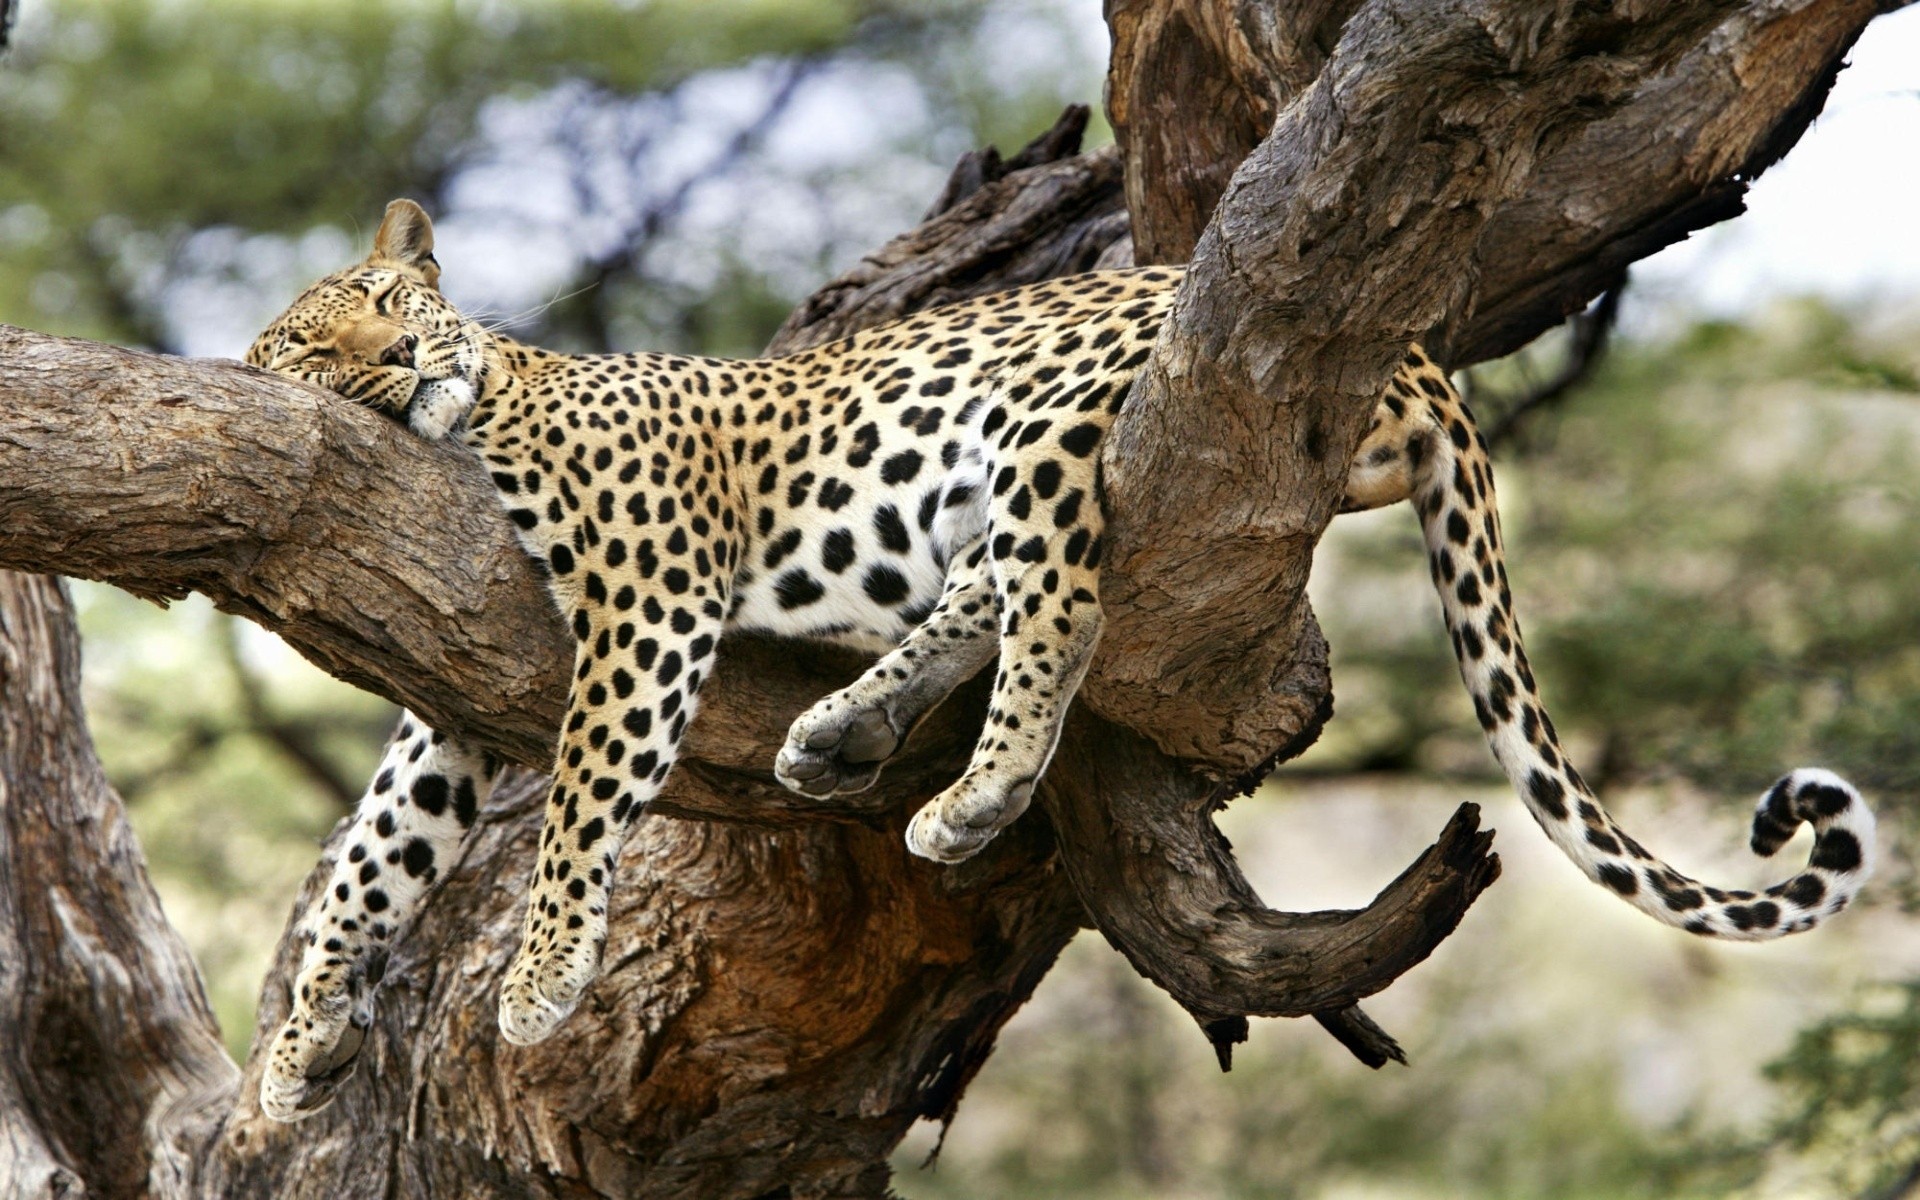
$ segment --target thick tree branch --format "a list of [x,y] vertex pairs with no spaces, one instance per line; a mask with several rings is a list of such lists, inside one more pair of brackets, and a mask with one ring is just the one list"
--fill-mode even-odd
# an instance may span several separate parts
[[[1718,5],[1714,33],[1632,75],[1630,94],[1615,97],[1562,145],[1548,148],[1523,194],[1500,197],[1477,246],[1467,296],[1424,337],[1430,352],[1455,368],[1509,353],[1582,308],[1620,279],[1625,267],[1698,229],[1739,214],[1749,183],[1793,145],[1819,110],[1849,47],[1874,15],[1903,6],[1906,0],[1758,0],[1737,6]],[[1187,260],[1234,167],[1266,136],[1275,118],[1315,80],[1345,22],[1360,6],[1351,0],[1108,0],[1108,18],[1116,43],[1108,79],[1108,114],[1127,156],[1127,190],[1140,262]],[[1227,99],[1207,104],[1172,103],[1187,80],[1198,77]]]
[[51,579],[0,571],[0,1032],[0,1194],[27,1197],[75,1195],[80,1184],[100,1195],[166,1194],[191,1167],[205,1138],[232,1100],[238,1075],[223,1049],[193,961],[160,909],[119,799],[108,786],[85,730],[79,695],[79,638],[62,585]]
[[[1519,204],[1548,202],[1535,189],[1567,186],[1551,170],[1598,125],[1639,113],[1679,63],[1693,63],[1716,98],[1715,55],[1756,28],[1775,29],[1782,2],[1569,8],[1557,15],[1519,4],[1407,2],[1369,4],[1351,18],[1323,72],[1282,114],[1271,135],[1242,165],[1196,249],[1181,300],[1105,452],[1114,529],[1105,653],[1084,694],[1105,717],[1150,735],[1167,752],[1233,771],[1251,768],[1304,727],[1326,689],[1324,659],[1303,592],[1311,547],[1326,524],[1373,401],[1407,343],[1471,311],[1475,275],[1460,251],[1496,235],[1495,218]],[[1674,160],[1656,156],[1627,171],[1587,162],[1609,185],[1585,196],[1579,213],[1596,238],[1626,238],[1645,221],[1644,194],[1700,187]],[[1771,85],[1742,93],[1747,106],[1698,132],[1710,146],[1779,126],[1803,92]],[[1872,10],[1812,0],[1798,6],[1809,18],[1844,9],[1855,33]],[[1812,44],[1838,54],[1825,23],[1808,31]],[[1544,279],[1562,268],[1551,259],[1526,261]],[[1729,154],[1719,165],[1732,172],[1746,159]]]

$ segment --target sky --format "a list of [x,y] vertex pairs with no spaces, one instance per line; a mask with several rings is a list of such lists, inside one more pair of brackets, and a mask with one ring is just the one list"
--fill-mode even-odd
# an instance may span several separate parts
[[[1899,313],[1920,308],[1920,233],[1914,215],[1920,192],[1920,5],[1874,20],[1854,49],[1823,113],[1792,151],[1754,183],[1745,216],[1707,229],[1635,266],[1622,324],[1629,335],[1648,334],[1693,316],[1749,316],[1782,298],[1815,294],[1857,311]],[[854,62],[810,78],[751,163],[692,191],[680,220],[676,272],[695,295],[718,284],[716,246],[745,251],[798,281],[796,295],[811,290],[822,264],[812,256],[828,245],[828,270],[842,269],[917,218],[964,146],[945,144],[955,130],[939,120],[907,67]],[[493,158],[484,148],[454,194],[456,211],[437,215],[450,295],[475,311],[519,314],[559,297],[582,249],[603,242],[606,234],[571,214],[573,203],[551,164],[527,164],[524,148],[575,130],[564,96],[502,99],[484,122],[490,148],[514,148]],[[1044,80],[1060,99],[1097,103],[1107,37],[1099,5],[1092,0],[1015,0],[979,36],[1009,52],[989,83],[1012,88]],[[667,190],[714,155],[774,84],[769,63],[714,74],[682,98],[681,120],[655,142],[638,185],[618,172],[595,186],[604,211],[621,212]],[[265,318],[258,290],[225,298],[202,289],[179,306],[201,318],[179,336],[189,353],[236,355]],[[331,229],[297,248],[294,277],[317,276],[358,252]],[[873,161],[889,164],[852,189],[827,182],[844,166]],[[270,261],[252,248],[243,261]]]
[[1744,216],[1700,232],[1634,267],[1634,289],[1714,315],[1739,315],[1784,295],[1818,294],[1849,304],[1920,302],[1920,5],[1874,20],[1857,44],[1821,116],[1793,150],[1753,184]]

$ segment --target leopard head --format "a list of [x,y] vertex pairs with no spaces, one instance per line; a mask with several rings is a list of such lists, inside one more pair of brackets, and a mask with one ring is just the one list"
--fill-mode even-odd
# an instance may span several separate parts
[[473,405],[480,389],[488,336],[482,327],[464,318],[439,292],[440,267],[433,255],[433,229],[427,214],[413,201],[402,199],[389,203],[367,260],[315,282],[256,338],[245,357],[254,366],[309,381],[398,419],[426,438],[439,439],[456,427]]

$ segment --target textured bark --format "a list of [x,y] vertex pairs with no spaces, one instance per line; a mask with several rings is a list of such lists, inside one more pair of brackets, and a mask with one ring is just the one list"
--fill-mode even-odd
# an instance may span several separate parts
[[[1778,0],[1764,3],[1670,6],[1718,14],[1713,32],[1640,74],[1564,144],[1549,147],[1524,192],[1498,198],[1468,273],[1468,293],[1424,338],[1438,360],[1458,368],[1511,352],[1582,308],[1621,279],[1626,265],[1743,210],[1746,187],[1797,140],[1821,106],[1850,46],[1874,15],[1904,6],[1907,0]],[[1126,156],[1126,185],[1136,256],[1142,262],[1186,262],[1234,170],[1268,133],[1277,115],[1317,78],[1358,2],[1343,0],[1107,0],[1107,15],[1115,37],[1107,90],[1107,113]],[[1210,103],[1184,102],[1193,87],[1203,90]],[[1623,20],[1637,6],[1620,5]]]
[[194,963],[159,907],[119,797],[108,786],[87,734],[79,694],[79,638],[62,585],[49,578],[0,571],[0,1195],[28,1198],[80,1195],[127,1196],[174,1187],[204,1149],[200,1143],[233,1101],[237,1072],[224,1051]]
[[[1570,270],[1600,288],[1618,276],[1593,267],[1595,250],[1644,255],[1665,242],[1646,240],[1647,196],[1704,196],[1708,178],[1730,177],[1757,164],[1744,148],[1757,136],[1779,153],[1816,110],[1839,59],[1874,8],[1842,0],[1569,6],[1560,15],[1539,6],[1408,0],[1361,7],[1311,86],[1285,107],[1271,135],[1243,162],[1194,252],[1188,281],[1122,422],[1104,448],[1113,536],[1105,653],[1084,694],[1103,716],[1150,735],[1164,751],[1227,771],[1254,770],[1304,725],[1326,687],[1324,656],[1303,592],[1310,548],[1331,516],[1348,460],[1383,384],[1409,341],[1439,335],[1441,349],[1507,339],[1513,322],[1461,321],[1490,286],[1524,291],[1477,272],[1523,211],[1581,220],[1580,247],[1554,242],[1498,260],[1529,272],[1535,332],[1559,322]],[[1605,162],[1591,149],[1627,127],[1640,138],[1678,136],[1687,147]],[[1722,75],[1762,64],[1784,76],[1730,89]],[[1670,93],[1697,88],[1704,117]]]
[[[1262,908],[1207,817],[1236,779],[1307,745],[1331,710],[1325,650],[1300,589],[1368,407],[1407,339],[1457,320],[1477,286],[1462,245],[1494,253],[1504,213],[1553,209],[1559,156],[1637,105],[1655,82],[1786,4],[1584,7],[1546,15],[1524,3],[1370,3],[1330,52],[1336,7],[1177,2],[1192,28],[1245,43],[1217,63],[1258,73],[1279,126],[1233,179],[1144,383],[1105,451],[1113,530],[1105,584],[1110,629],[1036,811],[974,861],[948,870],[910,859],[900,845],[905,816],[957,773],[980,723],[980,682],[938,711],[874,792],[822,803],[777,788],[769,764],[791,718],[859,668],[848,654],[731,638],[659,813],[639,828],[625,851],[605,977],[552,1042],[521,1050],[499,1041],[492,992],[512,951],[540,810],[535,776],[500,789],[419,925],[397,945],[361,1068],[331,1109],[293,1128],[260,1117],[250,1065],[232,1102],[193,1106],[151,1191],[176,1196],[717,1196],[879,1194],[888,1151],[917,1117],[947,1117],[994,1039],[1078,927],[1091,923],[1193,1013],[1224,1058],[1251,1014],[1313,1014],[1368,1062],[1392,1055],[1392,1043],[1351,1006],[1427,955],[1498,871],[1469,810],[1364,912],[1287,915]],[[190,363],[0,330],[0,565],[87,575],[161,598],[195,589],[281,633],[319,664],[533,767],[545,765],[564,695],[565,640],[477,465],[322,394],[230,364]],[[793,350],[936,303],[1131,256],[1119,151],[1074,155],[1080,117],[1074,115],[1011,162],[969,155],[924,223],[803,305],[775,342]],[[153,1120],[114,1121],[114,1146],[76,1149],[50,1095],[90,1104],[91,1078],[63,1091],[10,1061],[0,1078],[0,1146],[43,1191],[61,1170],[107,1192],[153,1158]],[[1663,175],[1593,192],[1586,256],[1644,244],[1644,195],[1675,184]],[[1113,3],[1117,61],[1142,80],[1177,29],[1145,6]],[[0,925],[0,1005],[13,1003],[5,968],[28,942],[85,961],[95,952],[71,927]],[[1798,133],[1815,90],[1750,87],[1754,127]],[[284,1017],[293,953],[283,942],[263,998],[255,1044]],[[1167,190],[1205,187],[1201,154],[1173,167],[1175,145],[1157,150]],[[5,913],[60,864],[33,862],[5,884]],[[1133,200],[1139,229],[1165,204],[1148,173]],[[90,1014],[51,1046],[85,1046],[106,1018]],[[1240,73],[1239,128],[1267,110]],[[159,951],[122,973],[179,972]],[[1647,156],[1632,170],[1672,171],[1674,159]],[[1136,102],[1129,148],[1149,124]]]

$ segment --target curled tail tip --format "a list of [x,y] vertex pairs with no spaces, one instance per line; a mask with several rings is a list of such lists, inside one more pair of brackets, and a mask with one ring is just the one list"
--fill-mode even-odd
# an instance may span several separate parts
[[1809,930],[1849,906],[1870,873],[1876,821],[1860,793],[1838,774],[1819,768],[1801,768],[1779,779],[1760,800],[1753,823],[1752,848],[1764,857],[1776,853],[1803,823],[1812,825],[1816,839],[1806,867],[1789,880],[1765,889],[1764,898],[1736,892],[1684,925],[1690,932],[1738,940],[1767,940]]
[[[1815,859],[1810,865],[1840,872],[1864,869],[1876,826],[1873,816],[1861,794],[1841,776],[1823,768],[1798,768],[1779,779],[1760,799],[1754,816],[1750,846],[1758,856],[1771,857],[1789,840],[1803,822],[1813,825],[1816,835]],[[1822,862],[1822,840],[1830,841],[1826,855],[1832,862]],[[1856,853],[1845,853],[1850,842]],[[1827,833],[1844,834],[1827,840]]]

